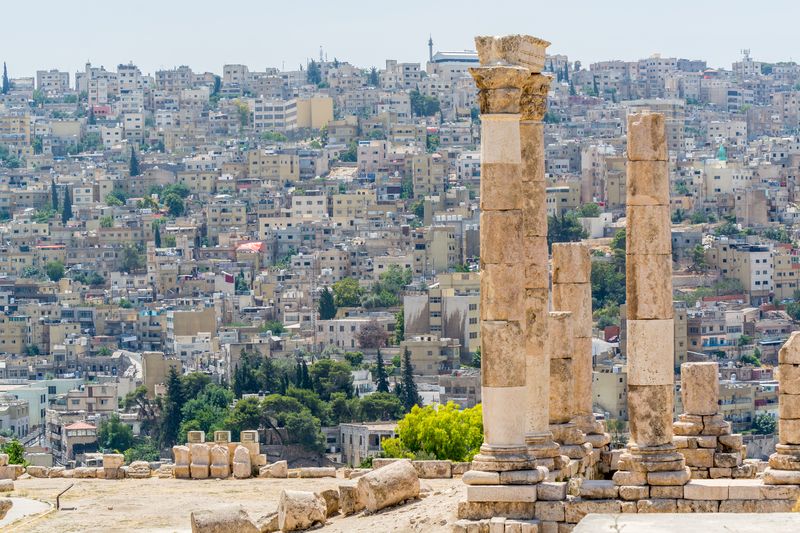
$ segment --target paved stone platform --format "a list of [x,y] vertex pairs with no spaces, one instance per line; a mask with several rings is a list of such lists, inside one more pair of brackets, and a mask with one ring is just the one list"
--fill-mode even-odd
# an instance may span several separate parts
[[589,514],[573,529],[573,533],[599,533],[624,531],[626,533],[673,533],[677,531],[701,531],[705,533],[761,533],[768,531],[772,533],[795,533],[800,531],[800,513],[781,513],[761,514],[749,513],[737,514],[699,513],[694,514],[617,515],[609,514]]

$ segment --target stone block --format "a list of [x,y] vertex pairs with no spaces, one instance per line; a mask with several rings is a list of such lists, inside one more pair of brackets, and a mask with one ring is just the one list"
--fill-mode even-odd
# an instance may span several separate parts
[[791,455],[779,453],[770,454],[769,461],[769,466],[774,469],[783,470],[800,471],[800,455]]
[[628,383],[628,401],[631,438],[640,446],[656,446],[671,443],[672,437],[672,423],[673,389],[672,385],[632,385]]
[[[515,164],[518,168],[521,161],[520,127],[518,115],[509,113],[490,113],[482,117],[481,124],[481,137],[484,141],[481,145],[481,164],[482,173],[481,185],[490,179],[483,179],[483,168],[489,165],[506,164]],[[518,96],[515,103],[518,107]],[[503,175],[499,171],[497,175]]]
[[522,194],[520,194],[520,186],[522,182],[522,165],[518,162],[482,162],[481,167],[481,182],[480,186],[481,192],[480,205],[481,211],[508,211],[514,209],[522,209]]
[[[568,422],[572,419],[574,411],[574,397],[572,384],[573,372],[573,359],[550,359],[549,413],[549,418],[550,424],[562,424]],[[565,344],[571,344],[571,337],[566,338],[558,338]],[[551,340],[555,337],[549,337]]]
[[766,485],[800,485],[800,471],[796,470],[781,470],[770,467],[763,472],[763,480]]
[[[761,484],[759,488],[763,499],[788,499],[797,500],[800,496],[800,487],[793,485],[765,485]],[[757,500],[762,498],[753,498]]]
[[564,507],[565,503],[562,501],[537,501],[535,505],[535,516],[538,520],[545,521],[563,522],[565,519],[565,512]]
[[[668,206],[669,172],[668,163],[660,161],[628,161],[626,165],[627,188],[626,207],[657,207]],[[628,223],[630,228],[631,222],[629,218]]]
[[791,419],[779,418],[778,423],[778,427],[779,439],[782,444],[800,444],[800,419]]
[[119,468],[124,465],[125,461],[123,454],[103,454],[102,460],[103,464],[103,468]]
[[74,469],[73,478],[95,478],[97,474],[96,468],[88,467],[79,467]]
[[[680,420],[673,423],[673,433],[678,436],[696,436],[700,434],[703,430],[703,425],[690,422],[680,421]],[[697,444],[695,439],[694,444],[695,448]]]
[[[679,436],[677,435],[673,437],[673,443],[677,449],[681,450],[681,454],[684,449],[690,449],[690,443],[689,437],[685,436]],[[695,440],[695,446],[692,446],[691,448],[697,448]]]
[[57,466],[49,468],[48,475],[49,478],[62,478],[65,470],[65,467],[60,466]]
[[552,249],[552,278],[553,284],[581,284],[590,283],[591,269],[591,260],[589,248],[585,243],[579,242],[572,242],[568,243],[554,243]]
[[697,448],[695,449],[684,449],[680,450],[686,461],[687,466],[698,468],[709,468],[714,466],[714,458],[715,450],[707,448]]
[[800,365],[800,332],[793,332],[787,341],[780,349],[778,355],[778,360],[779,364],[783,364]]
[[550,501],[565,500],[567,496],[567,482],[560,482],[544,481],[537,485],[537,500]]
[[719,509],[719,513],[756,513],[756,504],[758,500],[738,500],[729,499],[720,502]]
[[535,502],[478,502],[460,501],[458,504],[457,515],[459,519],[477,520],[501,516],[508,518],[528,519],[535,514]]
[[795,499],[770,499],[768,500],[760,500],[755,502],[755,508],[757,513],[787,513],[792,511],[796,501]]
[[740,453],[715,453],[714,456],[714,466],[720,468],[733,468],[740,465],[742,460]]
[[190,444],[205,443],[205,431],[187,431],[187,443]]
[[409,461],[399,461],[360,477],[357,482],[359,490],[364,496],[367,510],[373,512],[419,496],[420,488],[419,478],[414,468]]
[[573,500],[565,502],[565,522],[576,524],[587,514],[593,513],[614,514],[621,512],[621,505],[619,500]]
[[538,236],[526,236],[521,244],[524,249],[524,257],[523,262],[525,270],[523,283],[526,288],[547,288],[549,281],[549,268],[547,250],[547,238]]
[[480,215],[481,251],[481,262],[484,266],[488,264],[513,264],[522,263],[525,258],[525,248],[519,245],[523,239],[521,210],[513,211],[482,211]]
[[424,479],[447,479],[452,478],[452,464],[450,461],[442,460],[416,460],[411,462],[416,470],[419,478]]
[[190,467],[191,479],[207,479],[210,474],[210,465],[203,465],[191,464]]
[[[336,467],[303,467],[299,469],[299,478],[324,478],[328,477],[335,478],[336,476]],[[388,465],[387,467],[393,465]]]
[[750,479],[755,478],[758,470],[757,465],[758,464],[746,463],[731,469],[732,474],[732,478],[737,479]]
[[189,447],[180,445],[181,446],[173,446],[172,450],[174,461],[177,466],[188,466],[190,463],[190,451]]
[[205,443],[194,443],[189,446],[190,452],[191,464],[196,465],[203,465],[207,466],[211,464],[210,459],[210,446]]
[[4,453],[0,453],[0,466],[8,466],[9,462],[9,458],[8,454]]
[[[175,465],[172,470],[172,475],[177,479],[187,479],[191,478],[190,466],[186,465]],[[160,472],[159,477],[162,477]]]
[[500,472],[500,484],[505,485],[534,485],[544,480],[548,472],[546,468],[542,467],[537,467],[533,469],[523,470],[515,470]]
[[674,322],[672,318],[663,320],[627,320],[628,384],[641,386],[648,385],[667,385],[671,387],[674,381],[673,371],[674,363],[674,337],[669,335],[670,330],[674,332]]
[[716,480],[690,480],[684,487],[684,498],[688,500],[724,500],[728,499],[728,484],[727,480],[720,482]]
[[643,112],[645,113],[630,113],[627,118],[627,153],[628,161],[667,161],[667,147],[664,114]]
[[717,448],[718,437],[711,435],[699,435],[696,437],[697,447],[700,448]]
[[779,417],[785,419],[800,419],[800,395],[794,394],[779,394]]
[[647,485],[647,477],[646,472],[618,470],[613,475],[613,480],[616,485]]
[[243,508],[239,505],[228,505],[221,508],[207,509],[192,511],[190,515],[192,533],[221,533],[226,532],[259,533],[260,529],[251,519]]
[[583,480],[580,486],[579,497],[586,499],[612,499],[617,497],[618,493],[618,489],[613,480]]
[[280,530],[284,532],[302,530],[307,529],[316,524],[324,524],[327,516],[327,506],[325,500],[320,496],[312,492],[287,490],[282,490],[278,505],[278,523]]
[[637,513],[641,514],[644,513],[673,513],[677,512],[677,500],[671,499],[645,499],[637,501]]
[[762,490],[764,486],[760,480],[732,480],[728,482],[728,498],[734,500],[755,500],[764,498],[763,492]]
[[661,486],[668,485],[685,485],[689,480],[691,476],[690,468],[686,467],[684,469],[676,471],[652,472],[647,474],[647,480],[650,485],[657,485]]
[[[570,320],[572,331],[572,335],[576,337],[584,337],[591,334],[592,322],[591,297],[587,303],[587,293],[590,293],[590,285],[586,284],[570,283],[553,284],[552,295],[553,309],[560,311],[568,311],[572,313]],[[577,346],[573,348],[573,354],[576,353]]]
[[673,318],[674,314],[672,299],[672,260],[670,254],[652,255],[634,255],[628,254],[626,261],[626,293],[627,315],[628,320],[645,320],[668,319]]
[[322,498],[326,504],[326,517],[330,517],[335,515],[339,513],[339,493],[338,489],[326,489],[315,493]]
[[31,465],[26,468],[25,472],[29,475],[34,478],[49,478],[49,468],[44,466]]
[[488,387],[521,387],[525,385],[526,373],[525,341],[520,323],[505,321],[483,321],[481,325],[482,347],[482,385]]
[[717,413],[719,409],[718,403],[719,393],[718,364],[711,362],[695,362],[691,363],[682,363],[681,368],[681,394],[684,412],[689,414],[702,415],[712,415]]
[[524,276],[524,267],[522,263],[512,264],[503,263],[501,264],[486,264],[481,274],[482,278],[480,300],[480,314],[482,320],[511,321],[520,321],[524,319],[524,291],[509,289],[515,287]]
[[626,253],[635,255],[644,254],[671,254],[671,236],[670,225],[663,222],[670,219],[670,205],[628,205],[626,211],[628,228],[632,228],[626,246]]
[[231,432],[226,430],[219,430],[214,432],[213,440],[215,444],[226,444],[231,442]]
[[341,513],[346,516],[349,515],[354,514],[364,509],[366,505],[364,498],[355,482],[346,482],[339,485],[339,503]]
[[463,475],[467,472],[471,470],[471,462],[453,462],[451,468],[453,476],[459,475]]
[[633,514],[637,513],[637,501],[623,501],[620,503],[621,509],[621,513],[633,513]]
[[675,502],[677,503],[677,513],[716,513],[719,509],[719,502],[715,500],[714,501],[704,500],[687,500],[679,499]]
[[650,487],[650,497],[654,499],[679,499],[683,498],[683,486],[654,486]]
[[472,502],[535,502],[537,489],[536,485],[496,485],[492,486],[484,485],[467,485],[467,501]]
[[648,498],[650,495],[649,487],[636,485],[619,486],[619,497],[623,500],[639,500]]
[[547,237],[547,205],[545,201],[547,183],[544,181],[535,180],[522,183],[521,186],[523,193],[522,197],[523,227],[523,235],[526,237]]
[[471,470],[464,473],[462,477],[463,484],[472,485],[500,485],[500,472],[491,472],[476,470]]
[[0,492],[10,492],[14,490],[14,481],[10,479],[0,479]]
[[800,395],[800,364],[778,364],[778,377],[781,389],[780,392],[784,394]]
[[710,480],[711,479],[723,479],[723,478],[727,479],[732,477],[732,469],[724,467],[713,467],[708,470]]

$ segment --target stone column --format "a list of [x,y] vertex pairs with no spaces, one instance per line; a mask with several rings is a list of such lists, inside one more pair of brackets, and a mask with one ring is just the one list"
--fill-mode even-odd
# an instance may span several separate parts
[[788,340],[780,350],[778,359],[779,399],[779,409],[778,432],[779,442],[776,446],[776,452],[769,457],[769,466],[764,473],[764,484],[800,484],[800,332],[793,332]]
[[681,454],[677,453],[673,442],[674,338],[672,294],[672,271],[667,151],[664,118],[661,114],[641,113],[628,116],[627,172],[626,299],[627,319],[628,405],[631,435],[627,453],[620,460],[621,471],[646,473],[646,483],[660,485],[682,485],[689,481],[690,473]]
[[596,421],[593,411],[592,378],[593,366],[592,354],[591,263],[589,247],[583,243],[558,243],[553,245],[552,252],[553,259],[552,266],[553,293],[552,302],[554,310],[571,312],[573,324],[573,372],[572,377],[575,400],[573,419],[576,425],[584,434],[583,442],[590,442],[594,448],[602,448],[610,442],[610,437],[605,431],[604,423]]
[[525,442],[526,419],[524,407],[526,403],[526,321],[525,292],[519,289],[526,271],[523,222],[522,166],[520,139],[520,102],[523,88],[532,72],[527,68],[511,64],[507,55],[494,48],[488,53],[477,40],[482,66],[470,70],[479,90],[479,101],[481,109],[481,184],[480,197],[481,295],[480,310],[481,318],[482,392],[484,431],[484,443],[473,461],[473,469],[485,471],[525,470],[533,466]]

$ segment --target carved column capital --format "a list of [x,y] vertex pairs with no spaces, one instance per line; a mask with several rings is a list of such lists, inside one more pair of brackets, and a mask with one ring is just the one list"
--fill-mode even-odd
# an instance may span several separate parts
[[477,67],[469,69],[479,90],[479,102],[481,114],[519,114],[523,88],[529,83],[528,79],[533,75],[528,68],[512,66],[491,66],[489,67]]
[[547,97],[552,77],[541,74],[533,74],[527,78],[521,93],[520,106],[521,120],[542,121],[547,110]]

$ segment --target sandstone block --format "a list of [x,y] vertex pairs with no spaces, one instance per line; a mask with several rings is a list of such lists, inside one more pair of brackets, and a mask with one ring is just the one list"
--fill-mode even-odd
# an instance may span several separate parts
[[315,524],[324,523],[327,516],[327,506],[325,500],[320,496],[312,492],[283,490],[280,496],[278,507],[278,523],[280,530],[286,532],[307,529]]
[[315,478],[336,477],[336,471],[335,467],[304,467],[299,469],[299,478]]
[[[553,309],[560,311],[567,311],[573,313],[569,320],[572,331],[572,336],[579,337],[591,337],[592,320],[591,297],[587,303],[587,293],[590,293],[590,284],[576,283],[560,283],[552,285],[552,293]],[[575,346],[570,357],[573,357],[579,347]],[[587,353],[591,354],[591,350]]]
[[191,464],[190,469],[191,479],[207,479],[210,475],[210,465],[201,465]]
[[259,533],[260,529],[256,525],[241,506],[234,505],[208,510],[192,511],[190,516],[192,529],[192,533]]
[[453,476],[459,475],[463,475],[471,469],[471,462],[453,462],[451,468]]
[[[696,436],[700,434],[703,430],[703,424],[697,424],[690,422],[678,421],[673,423],[673,431],[675,435],[680,436]],[[694,447],[698,446],[696,440],[694,442]]]
[[717,448],[717,441],[718,437],[711,435],[698,435],[695,439],[697,443],[697,447],[702,448]]
[[516,287],[524,275],[524,267],[521,263],[515,264],[486,264],[481,274],[482,280],[480,306],[481,320],[521,321],[524,317],[524,291],[510,290],[511,287]]
[[190,449],[191,464],[200,466],[203,465],[207,466],[210,465],[210,446],[205,443],[195,443],[190,445],[189,449]]
[[565,522],[576,524],[587,514],[594,513],[608,513],[615,514],[621,512],[621,506],[619,500],[573,500],[565,502]]
[[472,520],[477,520],[491,518],[498,515],[513,519],[516,518],[525,519],[535,515],[535,502],[476,502],[460,501],[458,504],[457,514],[458,518]]
[[650,485],[685,485],[689,480],[691,476],[690,468],[686,467],[684,469],[676,471],[656,472],[647,473],[647,480]]
[[210,472],[210,476],[214,478],[223,479],[227,478],[230,474],[230,466],[228,460],[228,447],[217,445],[212,447],[210,453],[211,459]]
[[190,451],[189,447],[185,446],[173,446],[172,451],[175,464],[181,466],[188,466],[190,463]]
[[244,446],[239,445],[235,450],[232,471],[234,477],[238,479],[246,479],[252,476],[252,466],[250,454],[250,451]]
[[526,236],[521,244],[524,249],[524,257],[523,261],[525,270],[523,283],[526,288],[547,288],[549,281],[549,268],[547,252],[547,238],[538,236]]
[[145,479],[151,477],[152,471],[148,462],[144,461],[133,461],[128,469],[127,473],[127,477],[135,479]]
[[732,468],[741,465],[741,455],[738,453],[716,453],[714,456],[714,466],[720,468]]
[[411,462],[416,470],[420,479],[443,479],[452,478],[452,464],[450,461],[442,460],[416,460]]
[[728,482],[725,481],[721,483],[715,480],[690,480],[684,487],[684,498],[690,500],[724,500],[728,499]]
[[775,469],[782,470],[800,471],[800,456],[796,455],[791,455],[778,453],[770,454],[769,461],[769,466]]
[[322,497],[326,504],[326,517],[330,517],[334,515],[339,513],[339,493],[338,489],[327,489],[316,493],[318,496]]
[[679,499],[683,498],[683,486],[654,486],[650,488],[650,497],[654,499]]
[[728,482],[728,498],[734,500],[755,500],[764,498],[762,490],[764,486],[760,480],[739,480]]
[[356,482],[346,482],[339,485],[339,500],[340,510],[343,515],[349,515],[354,514],[364,509],[366,505],[365,500],[362,493],[358,489]]
[[420,489],[419,479],[416,471],[409,461],[398,461],[358,478],[358,489],[364,494],[366,507],[369,511],[373,512],[409,499],[418,497]]
[[618,470],[613,474],[613,480],[616,485],[625,485],[629,486],[636,485],[646,485],[647,481],[647,477],[646,472]]
[[26,473],[35,478],[49,478],[49,468],[42,466],[31,465],[26,468]]
[[716,513],[719,509],[719,502],[717,501],[688,500],[678,499],[677,502],[677,513]]
[[671,443],[672,437],[672,417],[673,395],[672,385],[634,385],[628,384],[628,400],[631,437],[639,446],[656,446]]
[[523,192],[522,199],[523,223],[523,235],[526,237],[547,237],[547,205],[545,200],[546,196],[546,189],[547,185],[545,181],[534,180],[526,182],[520,184]]
[[472,502],[536,502],[537,487],[534,485],[496,485],[492,486],[484,485],[471,485],[467,487],[467,501]]
[[709,468],[714,466],[714,460],[715,450],[707,448],[698,448],[696,449],[682,449],[681,453],[685,458],[687,466],[698,468]]
[[709,478],[712,479],[716,479],[731,478],[732,474],[732,469],[724,467],[714,467],[709,469],[708,468]]
[[205,443],[205,431],[187,431],[187,438],[188,444]]
[[522,263],[525,258],[526,250],[519,245],[523,241],[522,228],[522,218],[520,209],[512,211],[482,211],[480,215],[481,251],[481,261],[483,265],[490,264],[515,264]]
[[482,345],[482,385],[489,387],[503,387],[524,386],[526,375],[525,340],[520,323],[505,321],[483,321],[481,325]]
[[800,365],[800,332],[793,332],[785,344],[779,349],[778,360],[779,364],[783,364]]
[[779,394],[779,417],[783,419],[800,419],[800,395],[792,394]]
[[637,513],[637,501],[621,501],[621,512],[624,513],[633,513],[633,514]]
[[628,254],[626,262],[626,299],[628,320],[644,320],[667,319],[673,318],[674,314],[672,299],[672,264],[671,255],[667,254],[655,255],[634,255]]
[[670,205],[628,205],[626,211],[628,228],[632,228],[626,247],[627,253],[635,255],[648,254],[671,254],[671,236],[670,225],[663,222],[670,219]]
[[764,471],[763,478],[764,484],[769,485],[800,485],[800,470],[781,470],[770,467]]
[[669,331],[674,331],[674,322],[672,318],[663,320],[627,320],[628,385],[667,385],[672,386],[674,379],[673,375],[674,359],[674,337],[669,335]]
[[790,419],[780,418],[778,421],[778,430],[780,442],[786,444],[800,444],[800,419]]
[[580,486],[579,494],[581,498],[588,499],[612,499],[617,497],[618,493],[617,487],[612,480],[583,480]]
[[61,478],[65,476],[63,475],[66,467],[57,466],[55,467],[51,467],[48,472],[48,477],[51,478]]
[[259,471],[259,477],[266,478],[284,478],[288,477],[288,465],[287,461],[283,460],[261,467]]
[[719,502],[719,513],[755,513],[757,500],[736,500],[730,499]]
[[571,360],[573,356],[572,343],[573,334],[572,321],[572,313],[569,311],[551,311],[548,315],[548,322],[547,326],[549,331],[548,340],[554,337],[557,341],[548,342],[548,353],[551,359],[567,359]]
[[778,499],[778,500],[785,499],[791,499],[796,501],[800,496],[800,487],[793,485],[766,485],[760,484],[759,489],[760,487],[761,498],[752,498],[755,499],[771,499],[769,500]]
[[[573,359],[550,359],[549,415],[550,424],[562,424],[568,422],[572,419],[574,412],[574,400],[572,383],[573,373]],[[559,339],[565,344],[571,344],[571,337]]]
[[[481,137],[484,141],[481,145],[482,178],[484,166],[503,164],[514,164],[517,168],[521,162],[521,150],[519,124],[519,117],[508,110],[510,113],[492,113],[481,118]],[[504,173],[498,171],[496,175],[500,176]],[[517,95],[516,102],[517,107],[519,102]],[[481,179],[482,185],[485,180]],[[499,95],[495,94],[495,98]]]
[[778,364],[778,377],[781,389],[780,392],[784,394],[789,394],[796,395],[800,394],[800,364]]
[[565,520],[564,501],[537,501],[535,505],[535,517],[542,521],[562,522]]
[[537,467],[533,469],[523,470],[516,470],[500,472],[499,476],[501,485],[517,485],[521,484],[526,485],[534,485],[544,480],[548,472],[546,468],[542,467]]
[[8,466],[9,462],[9,458],[8,454],[2,453],[0,453],[0,466]]
[[637,501],[637,513],[673,513],[677,512],[677,501],[672,499],[645,499]]
[[565,500],[567,496],[567,482],[559,482],[543,481],[537,487],[537,499],[539,500],[548,501]]
[[627,151],[628,161],[667,161],[667,154],[666,132],[664,115],[659,113],[644,113],[630,113],[627,118]]
[[[572,242],[570,243],[554,243],[552,249],[552,259],[553,271],[552,275],[554,284],[575,283],[579,284],[590,283],[591,269],[591,260],[589,248],[585,243],[579,242]],[[557,306],[556,309],[562,309]]]
[[648,498],[650,490],[647,486],[630,485],[628,486],[619,486],[619,497],[623,500],[639,500]]
[[0,479],[0,492],[9,492],[14,490],[14,481],[10,479]]
[[95,478],[97,473],[96,468],[88,467],[79,467],[74,469],[73,478]]
[[757,465],[746,463],[732,469],[732,478],[737,479],[751,479],[756,477],[757,471]]
[[781,499],[779,500],[760,500],[755,502],[755,508],[757,513],[784,513],[791,512],[797,500],[792,499]]
[[191,471],[190,466],[186,465],[174,465],[171,470],[167,468],[162,467],[159,472],[159,478],[165,478],[169,477],[169,472],[177,479],[191,479]]
[[719,409],[718,402],[719,394],[718,363],[709,362],[696,362],[694,363],[682,363],[681,368],[681,395],[685,413],[700,415],[712,415],[717,413]]
[[119,468],[123,466],[125,461],[123,454],[103,454],[102,460],[103,464],[103,468]]
[[463,482],[468,485],[496,485],[500,484],[500,472],[491,472],[476,470],[471,470],[464,473],[462,477]]

